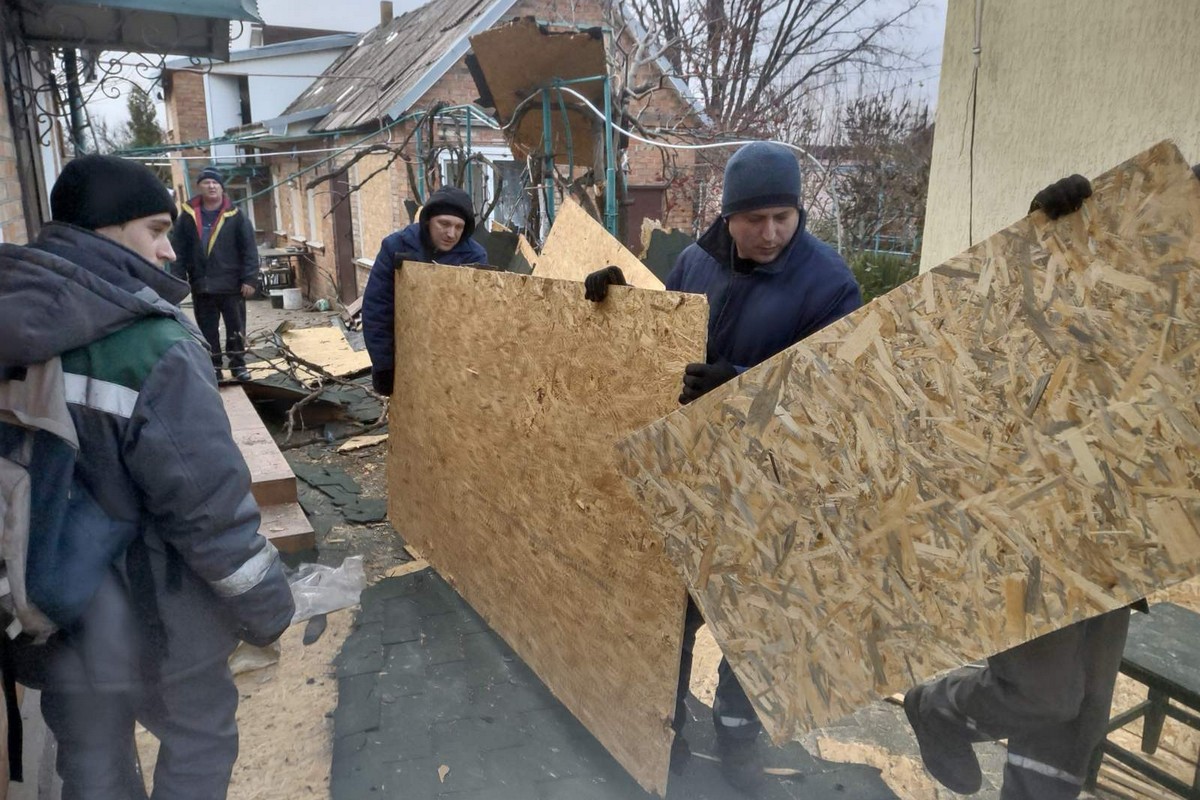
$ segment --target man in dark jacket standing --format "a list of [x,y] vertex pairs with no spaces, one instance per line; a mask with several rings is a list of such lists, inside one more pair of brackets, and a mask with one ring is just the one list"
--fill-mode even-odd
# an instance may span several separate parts
[[235,207],[224,192],[223,176],[211,166],[200,173],[198,183],[199,193],[183,205],[172,234],[172,240],[178,256],[172,269],[173,274],[190,282],[196,321],[210,349],[218,380],[222,377],[222,361],[219,325],[223,318],[226,332],[225,347],[233,377],[241,381],[250,378],[245,366],[246,300],[254,296],[258,270],[258,253],[252,225],[248,217]]
[[68,163],[51,192],[52,219],[31,247],[0,245],[0,367],[32,366],[60,357],[67,406],[79,443],[64,526],[81,545],[67,564],[90,586],[81,611],[43,645],[16,641],[17,680],[42,690],[42,712],[58,743],[57,771],[63,780],[63,800],[127,800],[147,797],[136,767],[135,722],[140,722],[162,742],[154,774],[154,799],[211,800],[223,799],[238,751],[236,716],[238,693],[226,662],[238,639],[262,646],[275,640],[288,627],[295,608],[276,550],[258,533],[260,518],[246,466],[234,442],[200,334],[177,306],[189,288],[159,267],[175,257],[168,237],[176,209],[166,189],[146,167],[111,156],[85,156]]
[[372,379],[375,391],[388,396],[392,393],[394,374],[394,271],[405,260],[448,265],[487,264],[487,251],[471,238],[475,228],[474,211],[470,196],[462,190],[454,187],[443,187],[432,194],[418,215],[418,221],[386,237],[372,267],[364,294],[362,310],[364,339],[372,364]]
[[[710,304],[707,362],[686,365],[680,402],[686,404],[860,307],[861,293],[854,276],[836,251],[805,230],[805,212],[800,206],[801,176],[795,156],[783,145],[759,142],[742,146],[728,162],[725,173],[721,215],[700,238],[681,253],[665,284],[668,290],[706,294]],[[723,774],[730,784],[750,794],[758,793],[764,777],[755,744],[762,725],[726,659],[721,660],[713,713]],[[685,699],[688,691],[695,636],[704,619],[689,599],[674,725],[677,732],[675,758],[684,757],[688,749],[679,734],[686,717]],[[609,284],[625,283],[619,269],[611,267],[589,275],[585,282],[588,299],[603,300]]]

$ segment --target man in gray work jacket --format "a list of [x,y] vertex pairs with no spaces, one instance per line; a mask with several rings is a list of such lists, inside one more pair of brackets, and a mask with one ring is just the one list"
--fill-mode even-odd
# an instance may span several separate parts
[[17,368],[61,358],[65,397],[79,445],[64,513],[73,546],[58,553],[54,574],[78,594],[66,624],[43,645],[17,640],[16,679],[41,691],[42,712],[57,741],[64,800],[127,800],[147,797],[136,765],[135,722],[140,722],[162,742],[154,774],[154,799],[196,800],[224,799],[238,748],[236,716],[238,693],[226,662],[239,639],[262,646],[275,640],[289,625],[295,606],[276,551],[259,533],[260,515],[251,493],[249,471],[234,442],[213,375],[210,357],[197,331],[176,306],[189,289],[159,266],[175,256],[167,236],[176,210],[164,185],[144,166],[110,156],[85,156],[68,163],[50,194],[53,219],[29,248],[0,244],[0,367]]

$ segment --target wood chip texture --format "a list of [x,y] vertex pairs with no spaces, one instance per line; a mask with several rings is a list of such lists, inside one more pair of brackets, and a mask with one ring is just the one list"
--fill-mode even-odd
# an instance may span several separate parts
[[1200,343],[1200,186],[1173,145],[1165,142],[1099,177],[1082,211],[1053,222],[1039,211],[621,443],[624,471],[775,741],[785,740],[950,668],[1109,610],[1196,573],[1200,550],[1200,413],[1197,408]]
[[296,356],[310,363],[318,365],[336,377],[345,377],[362,373],[370,369],[370,361],[368,351],[354,351],[339,327],[332,326],[315,327],[286,330],[281,336],[284,342]]
[[616,288],[603,305],[584,301],[580,284],[495,272],[405,262],[396,279],[396,360],[406,366],[390,401],[389,508],[391,524],[465,597],[629,772],[648,790],[665,792],[685,596],[682,580],[669,563],[616,469],[614,442],[675,408],[683,367],[703,356],[708,304],[699,296]]
[[609,234],[602,224],[593,218],[574,200],[566,197],[558,209],[557,215],[532,272],[539,277],[582,282],[591,272],[612,265],[620,267],[628,284],[645,289],[664,289],[663,282],[631,252]]

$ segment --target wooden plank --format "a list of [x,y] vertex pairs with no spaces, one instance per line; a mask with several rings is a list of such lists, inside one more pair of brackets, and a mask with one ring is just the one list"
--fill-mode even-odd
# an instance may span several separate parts
[[578,284],[503,273],[405,262],[396,279],[396,358],[408,371],[391,398],[389,446],[389,516],[394,528],[442,573],[642,785],[661,794],[666,784],[685,595],[681,581],[667,563],[615,468],[613,442],[675,407],[681,370],[704,353],[707,305],[700,296],[617,288],[603,305],[585,301]]
[[233,432],[233,437],[251,472],[252,492],[259,505],[267,505],[298,501],[296,480],[293,472],[271,436],[260,423],[260,430],[248,429]]
[[260,533],[271,542],[280,552],[291,553],[312,549],[316,544],[315,533],[303,509],[297,502],[260,506],[261,519]]
[[1194,400],[1200,390],[1200,186],[1175,147],[1166,142],[1101,176],[1082,212],[1052,222],[1038,212],[1010,227],[620,444],[623,469],[775,741],[784,741],[939,672],[1106,611],[1196,574],[1200,558],[1200,413]]
[[259,532],[283,552],[294,552],[315,546],[315,533],[299,505],[296,478],[291,468],[265,427],[241,385],[220,386],[219,391],[229,419],[234,440],[250,471],[252,493],[259,506],[262,517]]
[[646,289],[663,289],[663,283],[657,277],[574,200],[565,198],[559,210],[532,273],[539,277],[564,280],[583,281],[589,273],[609,265],[620,267],[628,283],[633,286]]

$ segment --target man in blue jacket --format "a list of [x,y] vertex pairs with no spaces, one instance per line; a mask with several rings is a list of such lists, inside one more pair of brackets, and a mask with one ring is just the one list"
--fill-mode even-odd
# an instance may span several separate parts
[[[805,230],[805,213],[800,207],[801,175],[795,156],[783,145],[759,142],[742,146],[728,162],[725,173],[721,215],[699,239],[681,253],[665,284],[668,290],[706,294],[710,304],[707,362],[686,365],[679,402],[687,404],[861,306],[860,289],[853,275],[836,251]],[[762,725],[726,659],[721,660],[713,713],[723,773],[730,785],[753,795],[762,787],[763,775],[755,744]],[[688,750],[679,733],[687,716],[684,701],[688,691],[695,636],[704,619],[689,599],[675,715],[676,759],[685,758]],[[619,268],[609,267],[589,275],[585,282],[587,299],[604,300],[609,284],[625,284]]]
[[189,287],[160,268],[175,256],[167,236],[177,211],[164,185],[144,166],[108,155],[77,158],[66,166],[49,195],[53,218],[30,247],[0,245],[0,367],[32,366],[60,357],[66,403],[79,443],[65,525],[78,547],[58,553],[55,575],[80,602],[72,621],[44,644],[14,641],[17,680],[42,690],[41,710],[58,743],[57,770],[63,781],[63,800],[146,800],[145,788],[136,766],[135,722],[143,723],[162,743],[154,773],[154,799],[207,800],[225,797],[238,746],[236,715],[238,693],[226,661],[239,639],[262,646],[276,640],[289,624],[295,607],[276,549],[259,534],[260,514],[251,492],[249,471],[233,439],[201,335],[177,306]]
[[386,237],[372,267],[363,298],[362,314],[364,339],[372,365],[372,382],[376,391],[384,396],[392,393],[394,374],[394,272],[405,260],[448,265],[487,264],[487,251],[471,238],[475,228],[474,210],[470,195],[455,187],[443,187],[432,194],[418,215],[418,221]]

